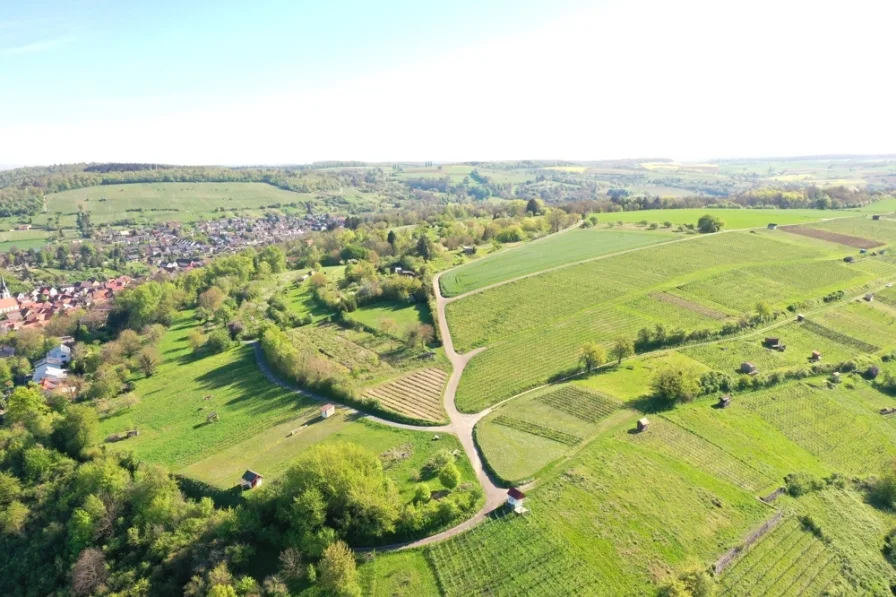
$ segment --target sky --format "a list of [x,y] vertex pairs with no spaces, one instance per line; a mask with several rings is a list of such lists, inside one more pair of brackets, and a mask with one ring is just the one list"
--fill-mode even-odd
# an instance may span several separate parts
[[451,2],[308,0],[201,1],[195,0],[0,0],[0,164],[30,165],[87,161],[150,162],[180,164],[293,164],[324,160],[400,161],[411,160],[593,159],[659,157],[682,160],[854,153],[896,153],[896,81],[891,26],[896,20],[896,3],[891,0],[727,0],[455,0]]

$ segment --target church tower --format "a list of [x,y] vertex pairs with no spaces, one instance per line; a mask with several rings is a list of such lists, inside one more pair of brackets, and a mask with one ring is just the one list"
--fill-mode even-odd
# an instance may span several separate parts
[[0,276],[0,299],[7,299],[12,297],[11,293],[8,288],[6,284],[4,276]]

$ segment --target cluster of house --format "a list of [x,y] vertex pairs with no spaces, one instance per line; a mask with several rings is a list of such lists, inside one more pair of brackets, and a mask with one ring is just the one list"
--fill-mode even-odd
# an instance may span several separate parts
[[194,268],[214,255],[237,252],[247,247],[260,246],[292,239],[311,231],[327,230],[344,225],[344,216],[318,215],[307,215],[301,218],[289,216],[268,216],[264,218],[237,217],[197,222],[189,233],[182,231],[180,223],[173,222],[125,230],[106,230],[99,233],[97,240],[105,244],[122,246],[128,261],[144,263],[172,271]]
[[0,323],[0,329],[6,332],[31,327],[43,327],[52,316],[79,308],[87,309],[108,307],[115,294],[131,285],[134,281],[131,277],[123,275],[107,281],[90,280],[58,286],[44,286],[31,291],[13,295],[8,288],[4,278],[0,276],[0,316],[6,316]]

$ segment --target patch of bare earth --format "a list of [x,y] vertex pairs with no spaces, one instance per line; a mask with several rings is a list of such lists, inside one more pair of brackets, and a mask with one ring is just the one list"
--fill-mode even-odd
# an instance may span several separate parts
[[790,233],[831,242],[855,248],[864,249],[871,249],[886,244],[881,242],[869,239],[813,228],[801,226],[784,226],[779,229]]
[[383,407],[413,418],[437,422],[446,418],[442,408],[442,392],[448,377],[447,373],[439,369],[429,368],[416,371],[387,383],[365,391],[362,397],[377,400]]

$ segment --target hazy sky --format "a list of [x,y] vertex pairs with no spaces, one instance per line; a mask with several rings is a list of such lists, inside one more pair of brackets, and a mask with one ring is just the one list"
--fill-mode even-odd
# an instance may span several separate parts
[[593,159],[615,157],[695,158],[896,152],[896,47],[892,34],[896,5],[893,0],[751,0],[618,0],[597,1],[457,0],[447,3],[394,0],[355,2],[340,0],[232,1],[0,0],[0,164],[38,164],[83,161],[143,161],[198,164],[300,163],[324,159],[457,161],[526,158]]

